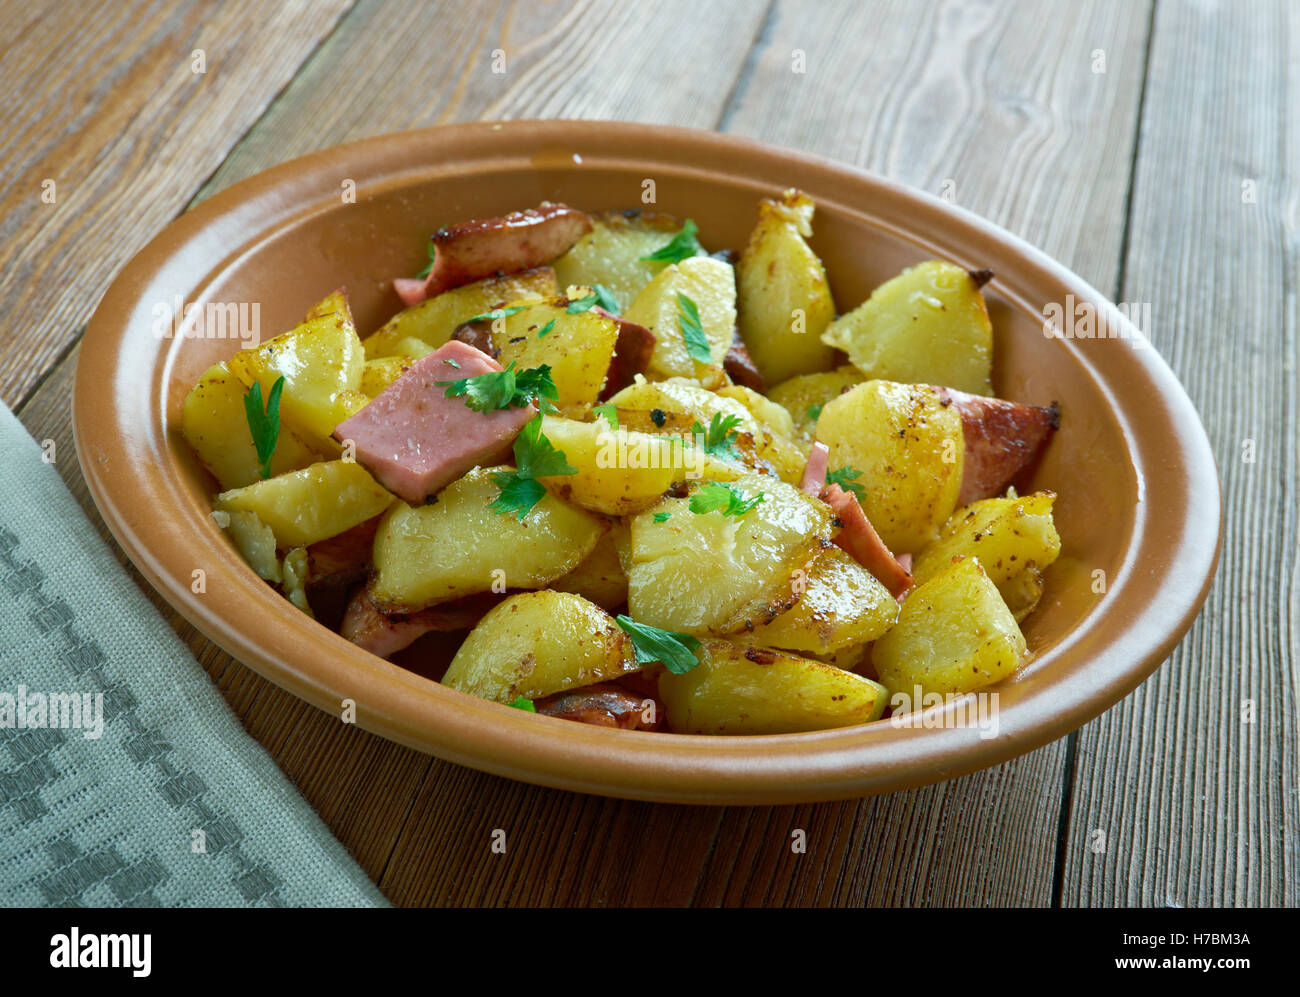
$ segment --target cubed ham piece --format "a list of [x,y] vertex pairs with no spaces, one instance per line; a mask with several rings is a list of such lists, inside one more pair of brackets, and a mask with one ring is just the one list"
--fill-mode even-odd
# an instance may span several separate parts
[[936,387],[945,402],[953,405],[961,416],[964,442],[964,468],[958,499],[958,506],[1002,494],[1014,478],[1037,458],[1059,426],[1059,409],[1054,401],[1049,407],[1033,406]]
[[813,443],[800,484],[801,490],[814,497],[820,497],[826,486],[825,480],[828,467],[829,448],[825,443],[818,441]]
[[653,722],[647,723],[643,715],[646,711],[645,699],[615,685],[603,683],[551,696],[535,702],[537,713],[573,721],[611,728],[656,730],[659,726],[662,708],[658,702],[654,703]]
[[822,499],[831,506],[842,525],[842,529],[834,542],[861,564],[898,599],[913,586],[912,576],[898,561],[885,545],[870,522],[856,497],[832,483],[822,492]]
[[585,213],[559,203],[543,202],[539,207],[494,218],[472,220],[438,230],[431,238],[435,250],[434,263],[427,278],[400,278],[394,281],[394,289],[408,308],[445,290],[501,273],[513,273],[549,263],[565,253],[584,235],[591,230],[591,220]]
[[752,359],[743,340],[737,331],[724,359],[724,369],[734,383],[762,393],[766,391],[764,379]]
[[499,364],[481,351],[454,339],[421,359],[333,432],[336,439],[354,441],[356,459],[384,486],[410,504],[418,504],[477,465],[495,463],[505,458],[516,435],[537,412],[535,405],[480,413],[469,408],[462,397],[449,397],[441,383],[503,370]]
[[408,647],[421,636],[431,632],[447,632],[472,629],[502,596],[482,594],[408,613],[382,613],[374,604],[368,584],[359,588],[348,604],[340,629],[341,636],[384,659]]
[[656,341],[654,335],[646,328],[599,307],[593,307],[592,311],[604,317],[614,320],[618,325],[618,336],[599,400],[604,401],[634,382],[635,375],[644,371],[649,362]]

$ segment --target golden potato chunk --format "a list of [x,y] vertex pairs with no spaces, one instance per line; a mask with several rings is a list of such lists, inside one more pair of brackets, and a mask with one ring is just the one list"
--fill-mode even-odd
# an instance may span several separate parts
[[1042,572],[1057,559],[1062,545],[1051,516],[1055,493],[1044,491],[1025,496],[993,498],[977,501],[957,510],[941,529],[939,537],[920,552],[913,566],[913,578],[919,585],[942,572],[956,559],[976,556],[1019,623],[1036,607],[1042,592]]
[[818,417],[825,404],[837,397],[846,389],[853,387],[867,380],[857,368],[846,364],[831,371],[795,376],[768,390],[768,397],[772,401],[783,406],[792,417],[796,431],[809,436],[814,434]]
[[689,471],[699,478],[702,465],[695,450],[678,439],[625,430],[613,431],[605,420],[587,423],[546,415],[541,431],[577,470],[576,474],[543,479],[543,483],[562,499],[584,508],[610,515],[625,515],[642,511],[655,504],[674,483],[684,480]]
[[853,558],[838,547],[832,546],[817,555],[795,578],[794,590],[800,598],[788,611],[736,638],[746,643],[820,655],[831,655],[840,650],[876,639],[886,632],[898,618],[898,603],[884,586]]
[[373,602],[382,610],[390,612],[410,611],[479,592],[539,588],[572,570],[590,554],[609,525],[606,521],[570,506],[549,494],[534,506],[524,521],[488,508],[500,495],[491,475],[510,469],[505,467],[479,468],[444,488],[433,503],[415,507],[397,501],[379,525],[374,546]]
[[813,200],[799,191],[786,190],[779,201],[761,200],[758,221],[737,264],[739,331],[754,362],[767,384],[775,384],[794,376],[825,370],[832,366],[834,354],[819,338],[835,315],[835,308],[823,263],[804,240],[812,235]]
[[215,508],[231,513],[238,511],[252,512],[271,529],[280,549],[304,546],[335,536],[383,512],[394,499],[362,466],[354,462],[338,460],[320,463],[220,494],[215,499]]
[[548,266],[498,277],[491,277],[445,291],[400,312],[363,342],[365,356],[370,359],[401,353],[410,353],[410,345],[403,340],[412,340],[425,344],[429,352],[447,343],[458,325],[510,302],[531,297],[539,300],[557,295],[559,288],[554,270]]
[[412,366],[417,358],[401,355],[394,355],[367,360],[363,366],[360,390],[371,400],[386,388]]
[[551,583],[551,588],[558,591],[575,593],[607,610],[612,610],[627,603],[628,581],[622,562],[630,555],[630,526],[625,522],[617,522],[601,538],[592,552],[575,569]]
[[945,406],[939,394],[931,387],[872,380],[836,397],[822,409],[817,425],[817,439],[829,447],[828,465],[832,472],[848,465],[862,473],[853,481],[866,491],[861,501],[868,518],[887,547],[894,552],[916,552],[933,539],[955,508],[963,471],[964,443],[960,416],[952,406]]
[[629,582],[629,612],[635,620],[679,633],[728,635],[760,624],[789,609],[795,603],[795,572],[826,546],[832,533],[830,508],[796,488],[769,476],[745,474],[731,483],[737,494],[751,500],[761,495],[762,501],[742,514],[730,515],[720,511],[692,512],[692,497],[669,498],[632,519]]
[[852,364],[862,370],[866,377],[904,382],[941,385],[976,394],[991,395],[992,329],[979,280],[961,267],[942,261],[929,261],[911,268],[877,288],[865,303],[832,323],[821,336],[823,341],[846,352]]
[[658,213],[611,211],[592,219],[592,229],[553,264],[560,287],[600,284],[610,291],[618,303],[620,312],[625,311],[641,291],[667,265],[663,262],[643,259],[666,245],[682,226],[679,220],[669,215]]
[[903,601],[897,625],[874,643],[872,657],[879,679],[891,692],[914,697],[917,686],[922,693],[961,694],[995,683],[1015,671],[1026,651],[1026,643],[1017,623],[977,558],[967,557],[918,587]]
[[465,639],[444,676],[443,684],[470,694],[508,704],[520,697],[535,699],[614,678],[640,669],[629,639],[606,612],[578,595],[547,590],[513,595],[489,611]]
[[213,513],[214,520],[224,529],[231,538],[244,561],[262,578],[278,584],[282,581],[282,572],[274,532],[252,511],[234,510],[228,511],[216,509]]
[[702,664],[683,675],[662,671],[657,686],[672,729],[679,733],[733,735],[794,733],[863,724],[880,718],[886,704],[886,689],[880,684],[836,666],[772,650],[717,640],[706,640],[696,653]]
[[[181,427],[184,437],[224,491],[242,487],[261,479],[260,466],[249,428],[244,402],[247,387],[222,362],[207,370],[186,397],[182,408]],[[270,467],[273,476],[307,466],[321,458],[281,421]]]
[[[648,329],[656,339],[646,372],[650,378],[693,377],[709,384],[723,384],[722,363],[733,340],[736,322],[736,290],[734,269],[728,264],[710,257],[694,257],[666,267],[640,292],[624,314],[625,318]],[[707,362],[690,352],[683,326],[683,307],[678,295],[685,295],[697,307],[700,329],[707,343]]]

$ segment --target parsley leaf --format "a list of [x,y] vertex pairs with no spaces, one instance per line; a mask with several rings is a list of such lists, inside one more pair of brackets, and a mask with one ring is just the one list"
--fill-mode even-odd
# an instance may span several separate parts
[[448,365],[456,369],[461,369],[461,365],[453,358],[446,358],[443,362]]
[[271,387],[264,411],[261,384],[255,381],[244,396],[244,402],[246,417],[258,459],[260,472],[263,479],[271,477],[270,463],[278,441],[279,423],[278,409],[285,378],[280,375]]
[[860,504],[865,497],[865,490],[862,485],[855,483],[855,479],[861,477],[861,471],[850,466],[845,466],[835,471],[827,472],[826,477],[827,484],[837,484],[844,490],[853,493]]
[[556,323],[556,319],[551,319],[538,331],[538,339],[543,338],[554,329]]
[[824,404],[816,404],[808,407],[806,411],[806,415],[809,420],[814,422],[819,419],[821,412],[824,407]]
[[594,292],[579,299],[570,301],[565,309],[568,314],[579,314],[588,311],[598,303],[598,294]]
[[594,416],[605,419],[611,430],[617,431],[619,427],[619,420],[616,406],[611,403],[592,407],[591,411]]
[[697,667],[700,662],[693,652],[700,647],[700,641],[692,636],[665,630],[649,625],[637,623],[627,616],[621,614],[616,617],[617,623],[631,639],[637,662],[644,664],[659,662],[675,674],[683,674]]
[[523,696],[519,696],[515,700],[508,704],[511,707],[528,712],[537,713],[533,700]]
[[485,413],[508,408],[523,408],[535,400],[542,411],[555,411],[553,402],[558,400],[558,393],[550,374],[550,367],[545,365],[516,372],[514,360],[505,369],[449,381],[435,381],[436,386],[444,386],[446,397],[464,397],[466,406],[475,411]]
[[714,413],[707,429],[696,420],[691,431],[695,438],[703,437],[703,450],[713,456],[740,460],[741,455],[735,446],[734,440],[737,435],[734,430],[741,422],[740,416],[732,415],[724,416],[720,413]]
[[738,518],[755,508],[765,500],[765,494],[760,492],[755,496],[749,497],[731,483],[710,482],[697,489],[691,496],[689,502],[690,511],[697,514],[704,514],[717,511],[723,515]]
[[464,321],[466,323],[510,317],[523,311],[529,306],[525,305],[493,309],[487,312],[477,314]]
[[499,496],[487,507],[499,513],[515,515],[521,523],[534,506],[546,496],[546,489],[537,478],[577,474],[577,469],[568,464],[565,454],[557,449],[541,431],[543,417],[539,414],[527,423],[513,444],[516,469],[493,473],[492,479],[499,489]]
[[653,515],[653,521],[656,523],[661,523],[667,521],[671,516],[671,512],[658,512]]
[[678,317],[688,354],[696,361],[707,364],[712,362],[709,341],[702,328],[700,315],[696,304],[689,296],[677,291]]
[[682,229],[666,244],[657,250],[640,258],[649,261],[664,261],[675,263],[705,253],[697,238],[698,227],[692,219],[687,219]]
[[620,309],[618,302],[610,290],[598,283],[591,285],[597,299],[596,304],[606,311],[612,314],[618,314]]
[[427,244],[428,263],[416,276],[420,279],[427,279],[431,272],[435,263],[437,254],[436,245],[431,238]]

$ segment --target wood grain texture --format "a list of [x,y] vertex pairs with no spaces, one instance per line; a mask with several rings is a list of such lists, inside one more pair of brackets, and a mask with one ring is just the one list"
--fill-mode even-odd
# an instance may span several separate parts
[[[7,3],[0,7],[0,92],[6,95],[6,127],[0,131],[0,238],[7,250],[0,274],[0,313],[5,315],[6,348],[0,359],[0,400],[13,407],[25,398],[49,365],[72,345],[112,278],[145,242],[175,216],[333,25],[349,0],[264,4],[256,0],[180,4],[154,0],[89,4],[58,0],[43,4]],[[202,50],[206,71],[193,72],[195,50]],[[53,203],[45,202],[46,181],[53,181]]]
[[1296,905],[1300,900],[1300,771],[1296,719],[1300,666],[1297,642],[1297,309],[1300,134],[1294,113],[1300,84],[1300,10],[1292,3],[1159,4],[1153,36],[1122,300],[1150,303],[1152,340],[1186,386],[1209,432],[1221,473],[1225,519],[1221,567],[1203,614],[1171,660],[1132,696],[1082,731],[1062,896],[1064,904],[1133,904],[1163,906]]

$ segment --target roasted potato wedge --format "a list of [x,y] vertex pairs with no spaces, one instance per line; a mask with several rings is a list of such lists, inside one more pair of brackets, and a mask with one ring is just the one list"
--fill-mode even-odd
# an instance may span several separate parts
[[491,475],[509,468],[480,466],[442,490],[433,504],[416,507],[397,501],[379,524],[374,549],[373,601],[384,612],[410,611],[480,592],[539,588],[573,570],[591,553],[609,522],[570,506],[549,494],[535,505],[523,522],[488,508],[500,493]]
[[1061,544],[1051,516],[1055,493],[1044,491],[1024,496],[980,500],[957,510],[943,526],[938,539],[926,546],[916,558],[913,568],[913,578],[919,585],[941,573],[955,560],[976,556],[1019,623],[1036,607],[1042,591],[1042,572],[1058,558]]
[[394,499],[361,465],[350,461],[338,460],[318,463],[237,489],[220,493],[215,500],[215,508],[232,514],[238,511],[253,512],[272,531],[280,549],[304,546],[335,536],[383,512]]
[[[645,373],[655,381],[670,377],[692,377],[712,386],[725,383],[722,365],[733,339],[736,322],[736,291],[734,270],[729,264],[710,257],[694,257],[666,267],[640,292],[625,312],[625,318],[648,329],[656,341]],[[708,363],[694,358],[688,349],[683,329],[682,310],[679,295],[686,295],[698,308],[700,328],[708,344]]]
[[967,557],[918,587],[903,602],[897,624],[873,644],[872,659],[879,679],[891,692],[913,696],[918,686],[922,693],[963,694],[1002,680],[1017,669],[1026,651],[1026,642],[1013,615],[976,557]]
[[753,628],[788,610],[796,602],[795,574],[828,544],[832,532],[830,507],[772,476],[745,474],[736,479],[733,486],[748,499],[763,495],[761,503],[739,516],[691,512],[691,497],[669,498],[631,520],[631,564],[629,572],[629,608],[633,619],[676,632],[725,635]]
[[394,355],[367,360],[363,365],[360,389],[367,398],[372,399],[386,388],[412,366],[417,358],[401,355]]
[[804,568],[796,569],[793,588],[799,599],[790,609],[768,622],[756,625],[753,630],[735,638],[745,643],[824,656],[878,638],[894,625],[898,617],[898,603],[884,586],[853,558],[838,547],[832,546],[821,552]]
[[938,535],[938,531],[954,510],[962,479],[964,444],[960,417],[932,387],[871,380],[827,402],[817,423],[817,439],[829,447],[828,467],[833,471],[848,466],[862,472],[855,482],[864,488],[863,506],[868,518],[887,547],[893,552],[916,552]]
[[951,263],[931,260],[911,268],[877,288],[865,303],[832,323],[821,336],[826,344],[846,351],[851,362],[870,378],[941,385],[980,395],[991,395],[992,329],[981,288],[983,275],[977,276]]
[[740,385],[730,385],[715,390],[720,397],[729,398],[742,404],[754,418],[781,437],[792,442],[797,442],[797,433],[791,413],[780,404],[760,393],[748,387]]
[[617,521],[601,538],[592,552],[572,571],[551,583],[550,588],[557,591],[575,593],[607,610],[612,610],[627,603],[628,582],[626,573],[621,564],[630,554],[630,527],[625,521]]
[[792,418],[796,432],[810,437],[814,434],[818,417],[825,404],[837,397],[844,391],[867,380],[857,368],[846,364],[831,371],[795,376],[768,390],[768,399],[774,403],[782,405]]
[[530,298],[539,299],[555,297],[561,290],[552,267],[540,267],[499,277],[491,277],[445,291],[400,312],[364,341],[364,352],[367,359],[410,352],[409,344],[403,344],[403,340],[414,340],[424,344],[430,352],[446,343],[458,325],[510,302]]
[[[228,370],[226,364],[220,363],[207,370],[186,397],[182,409],[181,425],[182,433],[201,461],[214,476],[223,490],[240,488],[261,480],[260,466],[249,429],[244,403],[246,386]],[[270,465],[272,476],[305,467],[321,458],[282,421]]]
[[507,704],[520,697],[536,699],[611,679],[640,670],[629,638],[606,612],[587,600],[571,593],[546,590],[512,595],[488,612],[466,638],[443,677],[443,684],[460,691]]
[[737,264],[739,331],[766,384],[775,384],[795,376],[829,369],[834,362],[833,350],[819,339],[836,314],[824,266],[805,240],[810,236],[814,205],[810,197],[795,190],[786,190],[779,201],[761,200],[758,221]]
[[560,287],[600,284],[610,291],[618,303],[620,313],[626,310],[643,288],[667,265],[644,258],[667,244],[682,226],[678,219],[662,213],[613,211],[592,218],[592,230],[553,264]]
[[244,561],[264,580],[279,584],[283,577],[274,533],[254,512],[238,509],[229,511],[214,509],[213,518],[229,535]]
[[701,665],[682,675],[664,671],[659,676],[659,691],[671,728],[678,733],[733,735],[794,733],[863,724],[880,718],[886,704],[886,689],[878,683],[830,664],[772,650],[720,640],[705,640],[696,653]]

